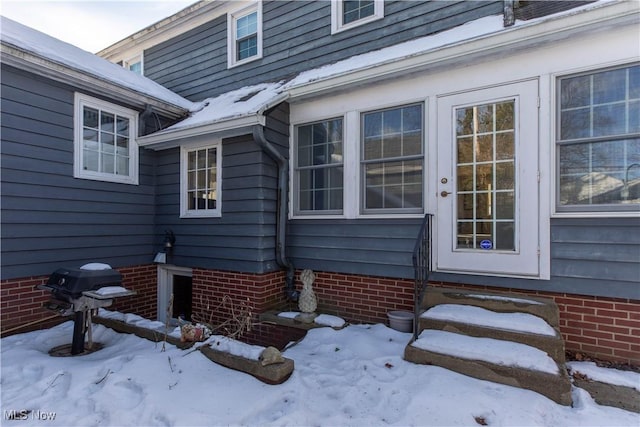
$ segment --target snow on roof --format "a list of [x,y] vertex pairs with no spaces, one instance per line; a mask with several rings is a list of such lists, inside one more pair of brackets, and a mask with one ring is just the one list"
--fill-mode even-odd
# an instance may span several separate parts
[[172,131],[185,129],[223,121],[235,118],[259,114],[268,107],[280,102],[286,98],[283,88],[282,81],[277,83],[264,83],[245,87],[222,94],[216,97],[209,98],[194,106],[192,115],[188,118],[164,130],[166,131]]
[[174,106],[189,110],[193,108],[193,103],[146,77],[137,74],[86,51],[2,16],[0,23],[0,32],[2,44],[6,44],[64,66],[140,93]]
[[[466,41],[505,31],[502,14],[480,18],[451,29],[387,47],[379,50],[353,56],[337,62],[302,72],[287,82],[267,83],[244,87],[203,101],[201,109],[196,108],[191,116],[166,130],[181,130],[221,122],[240,117],[245,117],[257,114],[264,110],[267,105],[273,105],[286,99],[290,90],[313,82],[379,66],[449,46],[460,44]],[[517,21],[515,27],[561,15],[571,14],[595,6],[589,5],[528,21]],[[595,3],[606,3],[612,0],[602,0]]]
[[498,31],[503,29],[502,16],[498,15],[479,19],[450,30],[391,46],[383,49],[354,56],[341,61],[314,69],[302,72],[286,83],[266,83],[248,86],[204,100],[201,104],[201,109],[196,108],[190,117],[160,132],[187,129],[240,117],[244,117],[256,114],[264,109],[264,105],[272,105],[277,99],[284,100],[289,89],[319,80],[361,69],[373,67],[412,55],[416,55],[448,44]]
[[474,20],[449,30],[404,42],[378,50],[356,55],[329,65],[302,72],[287,84],[287,88],[294,87],[357,70],[375,67],[385,63],[416,55],[451,44],[496,32],[504,29],[502,15],[494,15]]

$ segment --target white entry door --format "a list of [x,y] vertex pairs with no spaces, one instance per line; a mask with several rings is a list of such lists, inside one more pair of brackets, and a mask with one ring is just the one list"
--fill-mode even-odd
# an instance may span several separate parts
[[436,270],[441,271],[512,276],[539,276],[539,269],[538,100],[538,82],[534,80],[439,97],[437,101],[438,131]]

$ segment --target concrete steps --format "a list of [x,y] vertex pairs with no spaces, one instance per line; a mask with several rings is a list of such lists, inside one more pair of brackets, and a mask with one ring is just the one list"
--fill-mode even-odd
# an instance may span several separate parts
[[430,288],[426,293],[421,305],[418,339],[410,341],[405,350],[405,359],[415,363],[435,365],[477,378],[532,390],[546,396],[563,405],[571,405],[571,383],[565,367],[564,343],[558,328],[558,309],[553,301],[542,299],[448,288]]

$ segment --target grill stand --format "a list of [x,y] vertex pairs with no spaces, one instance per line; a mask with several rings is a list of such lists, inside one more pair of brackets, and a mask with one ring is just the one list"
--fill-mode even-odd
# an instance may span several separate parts
[[[114,298],[135,295],[135,291],[126,290],[122,292],[103,295],[95,291],[84,291],[81,296],[68,302],[56,299],[44,303],[45,308],[55,311],[64,316],[73,314],[74,318],[74,327],[71,348],[71,355],[79,355],[85,353],[85,338],[88,334],[88,347],[90,350],[93,346],[92,327],[92,311],[97,309],[112,306]],[[53,291],[53,287],[46,285],[38,285],[38,289]]]

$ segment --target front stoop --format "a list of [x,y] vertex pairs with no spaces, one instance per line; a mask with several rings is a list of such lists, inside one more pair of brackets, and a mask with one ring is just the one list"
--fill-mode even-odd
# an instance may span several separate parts
[[[439,366],[472,377],[531,390],[539,393],[563,405],[571,405],[571,382],[566,371],[564,342],[559,331],[559,315],[557,306],[553,301],[542,298],[449,288],[428,288],[421,305],[418,336],[425,330],[422,348],[412,340],[405,349],[405,360],[416,363]],[[522,365],[516,360],[507,363],[496,354],[496,360],[484,356],[474,357],[475,347],[481,342],[493,347],[517,349],[541,359],[546,368],[538,370],[535,363]],[[437,337],[455,343],[455,347],[429,346],[429,340]]]
[[572,405],[571,384],[566,371],[562,370],[558,375],[518,367],[501,365],[479,360],[466,359],[450,355],[437,353],[417,348],[412,346],[413,341],[406,347],[404,356],[405,360],[421,364],[438,366],[461,374],[480,379],[531,390],[541,394],[563,405]]

